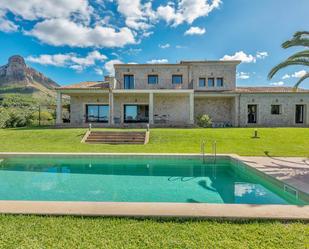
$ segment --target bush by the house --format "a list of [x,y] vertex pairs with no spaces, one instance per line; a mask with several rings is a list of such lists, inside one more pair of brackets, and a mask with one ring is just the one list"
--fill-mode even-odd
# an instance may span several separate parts
[[197,118],[197,125],[200,127],[207,128],[212,127],[212,120],[208,115],[204,114],[203,115],[199,115]]

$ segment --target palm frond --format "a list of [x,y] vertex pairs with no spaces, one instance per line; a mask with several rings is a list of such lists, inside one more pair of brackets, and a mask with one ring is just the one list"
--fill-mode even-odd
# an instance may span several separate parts
[[298,65],[309,66],[309,58],[307,59],[301,58],[303,59],[286,60],[283,62],[279,64],[272,68],[268,75],[268,79],[272,79],[275,74],[280,70],[283,68],[294,65]]
[[309,32],[307,31],[297,31],[299,32],[295,32],[293,36],[295,38],[299,38],[304,35],[309,35]]
[[309,39],[307,38],[298,38],[294,39],[293,37],[293,39],[286,41],[281,45],[283,49],[289,48],[295,46],[302,46],[309,47]]
[[302,82],[306,79],[309,78],[309,72],[308,72],[298,80],[294,86],[295,89],[297,89]]
[[287,60],[301,59],[305,59],[308,58],[309,60],[309,50],[304,50],[306,51],[303,51],[296,53],[293,55],[287,58]]

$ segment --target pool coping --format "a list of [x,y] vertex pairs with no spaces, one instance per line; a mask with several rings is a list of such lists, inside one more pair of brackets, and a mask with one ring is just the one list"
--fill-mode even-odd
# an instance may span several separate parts
[[[0,201],[0,213],[5,214],[26,214],[49,215],[67,215],[90,216],[123,216],[146,217],[178,217],[213,218],[236,219],[278,219],[289,220],[294,219],[309,220],[309,205],[300,206],[294,205],[262,205],[240,204],[219,204],[197,203],[181,203],[119,202],[86,202],[64,201],[6,201]],[[63,153],[55,152],[51,153],[47,152],[0,152],[0,156],[10,156],[41,155],[46,156],[50,155],[79,156],[143,156],[163,157],[167,156],[188,157],[201,157],[202,155],[198,153],[103,153]],[[236,160],[241,163],[260,172],[261,174],[271,178],[278,184],[289,185],[282,180],[279,180],[272,176],[267,175],[266,173],[242,161],[243,157],[235,154],[218,154],[217,157],[227,157],[232,160]],[[205,154],[205,156],[214,156],[211,154]],[[306,196],[309,192],[308,188],[308,193],[304,193]]]

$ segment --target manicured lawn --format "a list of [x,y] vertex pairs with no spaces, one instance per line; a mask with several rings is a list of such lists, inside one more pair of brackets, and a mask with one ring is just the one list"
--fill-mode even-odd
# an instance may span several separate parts
[[282,249],[287,248],[308,248],[309,244],[309,226],[304,223],[297,222],[289,223],[283,223],[271,221],[257,222],[258,221],[244,222],[227,222],[183,220],[142,220],[121,218],[97,218],[61,217],[18,216],[0,216],[0,248],[29,248],[33,249],[38,248],[227,248],[231,249],[235,248],[278,248]]
[[206,149],[209,153],[211,149],[211,145],[209,141],[217,140],[217,153],[235,153],[241,155],[252,155],[263,156],[267,153],[272,156],[309,156],[309,128],[258,128],[260,139],[252,139],[254,128],[234,128],[212,129],[151,129],[150,138],[150,143],[146,145],[103,145],[85,144],[79,143],[87,129],[64,129],[30,128],[21,128],[19,129],[0,129],[0,151],[3,152],[133,152],[164,153],[200,153],[200,144],[202,139],[206,139],[208,142]]

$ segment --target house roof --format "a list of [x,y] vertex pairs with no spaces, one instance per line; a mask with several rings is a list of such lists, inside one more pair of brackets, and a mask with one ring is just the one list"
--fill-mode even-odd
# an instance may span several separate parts
[[236,90],[236,92],[243,93],[287,93],[298,92],[302,92],[309,93],[309,90],[305,89],[298,88],[297,91],[295,88],[291,87],[237,87]]
[[63,86],[55,88],[56,90],[61,89],[107,89],[107,91],[110,87],[110,86],[109,82],[105,81],[85,81],[87,82],[82,82],[75,84]]

